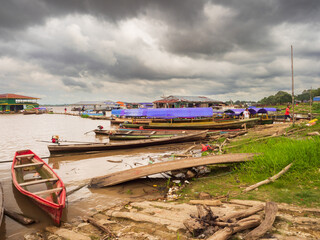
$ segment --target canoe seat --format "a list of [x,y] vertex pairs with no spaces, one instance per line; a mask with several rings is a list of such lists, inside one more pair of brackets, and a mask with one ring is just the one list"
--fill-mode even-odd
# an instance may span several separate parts
[[32,193],[34,194],[37,195],[46,195],[58,192],[61,192],[63,188],[61,187],[57,188],[55,188],[47,190],[36,192]]
[[27,154],[23,155],[17,155],[16,157],[17,159],[26,158],[30,158],[30,159],[34,157],[36,155],[32,154]]
[[32,185],[43,183],[51,182],[55,182],[58,181],[58,178],[51,178],[47,179],[38,179],[31,181],[23,183],[18,184],[22,187]]
[[38,162],[36,163],[32,163],[26,164],[16,165],[15,164],[14,169],[23,168],[35,166],[41,166],[45,164],[42,162]]

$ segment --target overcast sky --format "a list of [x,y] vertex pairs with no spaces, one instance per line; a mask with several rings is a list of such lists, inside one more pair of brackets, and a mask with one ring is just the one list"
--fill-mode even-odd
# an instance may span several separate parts
[[42,98],[39,103],[72,103],[83,100],[93,100],[154,101],[165,95],[176,95],[205,96],[220,100],[259,100],[280,90],[291,92],[291,44],[294,50],[294,64],[295,90],[298,94],[303,90],[312,87],[320,88],[320,0],[177,0],[116,0],[0,0],[0,93],[13,93]]

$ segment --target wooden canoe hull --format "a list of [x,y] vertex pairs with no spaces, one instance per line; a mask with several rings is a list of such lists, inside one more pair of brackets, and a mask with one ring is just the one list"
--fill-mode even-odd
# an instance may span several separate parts
[[167,144],[183,142],[200,140],[205,138],[207,134],[207,131],[203,131],[199,132],[186,134],[182,136],[176,136],[168,138],[149,139],[141,140],[136,140],[117,143],[107,143],[83,144],[61,145],[48,145],[48,148],[51,153],[81,152],[92,151],[101,151],[121,149],[134,148],[145,147],[150,146]]
[[[17,151],[14,157],[11,170],[12,176],[12,180],[14,185],[19,192],[33,200],[37,206],[38,206],[50,216],[53,220],[56,225],[60,225],[63,208],[65,207],[66,191],[64,184],[60,178],[50,167],[50,166],[39,157],[30,150],[24,150],[20,151]],[[24,169],[20,168],[14,168],[20,165],[18,158],[24,155],[29,155],[34,154],[34,156],[32,159],[32,164],[42,164],[40,169],[35,170],[38,174],[40,171],[40,176],[44,176],[48,177],[55,178],[54,188],[60,188],[59,193],[48,194],[46,198],[42,196],[29,191],[26,186],[21,186],[27,182],[22,181],[23,177],[23,173]],[[51,184],[44,183],[47,187]],[[46,180],[45,178],[42,180]],[[50,188],[47,189],[50,190]]]
[[253,119],[243,120],[237,120],[222,122],[213,122],[215,121],[207,122],[201,122],[179,123],[151,123],[143,125],[135,124],[123,124],[124,127],[131,128],[138,128],[141,126],[146,129],[150,128],[155,129],[199,129],[232,129],[241,128],[244,123],[248,127],[252,127],[257,124],[259,119],[257,118],[251,118]]
[[95,134],[98,135],[103,135],[108,136],[110,140],[137,140],[146,139],[163,138],[167,138],[180,135],[184,135],[188,132],[187,131],[181,130],[171,130],[167,131],[163,130],[139,130],[127,129],[107,130],[100,130],[96,129],[98,130],[94,130]]
[[118,184],[143,177],[154,174],[176,170],[186,168],[194,167],[199,166],[226,163],[231,163],[247,161],[253,158],[255,154],[251,153],[238,153],[236,154],[227,154],[221,155],[192,158],[156,163],[148,165],[130,169],[114,173],[109,174],[104,176],[98,177],[92,179],[89,185],[92,188],[97,188],[110,186]]
[[0,227],[2,222],[2,221],[4,214],[4,194],[1,182],[0,183]]

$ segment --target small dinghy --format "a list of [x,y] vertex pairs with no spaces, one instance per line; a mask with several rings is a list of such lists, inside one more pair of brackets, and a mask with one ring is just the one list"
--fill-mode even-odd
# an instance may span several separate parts
[[64,184],[57,174],[52,169],[50,166],[34,153],[30,150],[22,150],[16,152],[13,160],[12,169],[11,168],[13,182],[18,191],[30,198],[43,210],[54,220],[55,224],[59,226],[60,224],[63,209],[65,206],[66,192]]

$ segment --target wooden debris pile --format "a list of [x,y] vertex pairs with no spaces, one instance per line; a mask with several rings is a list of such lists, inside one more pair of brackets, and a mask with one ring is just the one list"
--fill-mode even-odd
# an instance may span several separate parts
[[[254,228],[252,231],[244,233],[244,239],[257,239],[265,234],[269,230],[271,229],[275,219],[278,208],[274,202],[267,202],[265,206],[262,204],[250,208],[245,210],[227,213],[223,216],[219,216],[214,214],[210,207],[206,205],[197,205],[197,216],[190,214],[191,218],[184,221],[184,224],[188,231],[195,237],[200,239],[221,240],[229,239],[233,234]],[[263,213],[257,214],[265,209],[264,215]]]

